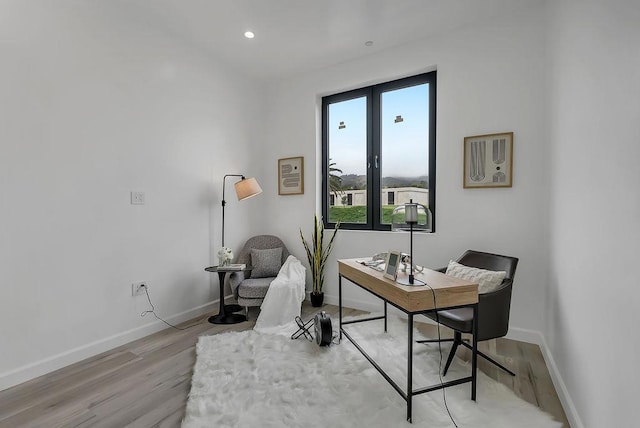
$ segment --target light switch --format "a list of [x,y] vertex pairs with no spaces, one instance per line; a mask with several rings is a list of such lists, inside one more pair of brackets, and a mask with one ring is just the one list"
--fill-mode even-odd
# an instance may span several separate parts
[[145,192],[133,191],[131,193],[131,204],[134,205],[144,205],[145,203]]

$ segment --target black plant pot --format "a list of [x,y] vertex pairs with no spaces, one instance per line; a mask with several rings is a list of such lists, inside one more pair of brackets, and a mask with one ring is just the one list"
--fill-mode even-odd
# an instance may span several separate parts
[[317,292],[312,292],[310,296],[311,297],[311,301],[312,307],[321,307],[323,304],[324,297],[324,293],[323,292],[315,293]]

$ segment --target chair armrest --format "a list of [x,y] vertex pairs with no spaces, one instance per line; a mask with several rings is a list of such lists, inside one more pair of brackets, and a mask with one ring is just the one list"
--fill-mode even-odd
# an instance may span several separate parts
[[479,319],[482,320],[479,327],[479,340],[486,340],[499,337],[506,335],[509,325],[510,305],[513,279],[504,279],[497,290],[487,293],[479,294],[479,303],[478,305]]

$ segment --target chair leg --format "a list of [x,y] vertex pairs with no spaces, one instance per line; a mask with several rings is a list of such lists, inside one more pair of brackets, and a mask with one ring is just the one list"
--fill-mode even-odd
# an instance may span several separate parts
[[503,370],[510,374],[510,375],[515,376],[515,373],[510,370],[482,352],[478,351],[478,355],[484,358]]
[[[506,372],[513,376],[517,376],[516,375],[515,373],[496,361],[492,358],[480,351],[477,351],[477,354],[490,362]],[[467,345],[469,344],[463,342],[462,344],[468,348],[471,349],[470,345]]]
[[416,343],[429,343],[448,342],[452,342],[455,340],[452,338],[446,338],[444,339],[433,339],[417,340]]
[[248,322],[249,318],[249,313],[248,306],[245,306],[245,313],[246,319]]
[[457,348],[462,341],[461,338],[461,333],[456,331],[454,333],[454,337],[452,347],[449,354],[445,367],[443,371],[443,376],[446,376],[448,370],[451,364],[456,352]]

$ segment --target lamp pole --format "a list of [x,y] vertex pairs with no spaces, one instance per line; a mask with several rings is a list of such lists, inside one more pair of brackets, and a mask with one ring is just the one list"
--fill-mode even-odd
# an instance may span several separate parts
[[410,225],[410,267],[409,280],[409,284],[413,285],[414,284],[413,263],[413,222],[411,222]]
[[225,188],[226,178],[229,177],[241,177],[242,180],[246,179],[245,178],[245,176],[241,174],[225,174],[223,180],[223,184],[222,205],[222,247],[224,247],[224,241],[225,219],[225,207],[226,203],[225,198]]
[[409,203],[405,205],[405,219],[406,223],[410,225],[410,263],[409,284],[412,285],[414,284],[413,264],[413,226],[418,222],[417,204],[414,204],[411,198]]

